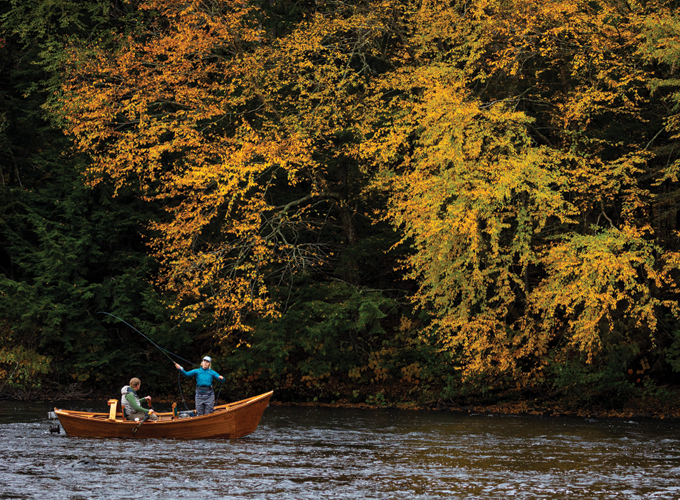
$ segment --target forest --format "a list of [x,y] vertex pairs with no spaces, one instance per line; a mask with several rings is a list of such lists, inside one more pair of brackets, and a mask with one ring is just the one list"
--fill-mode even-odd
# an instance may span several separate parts
[[444,407],[507,404],[524,408],[680,410],[680,231],[680,2],[663,0],[0,0],[0,399],[111,397],[134,375],[154,394],[175,398],[192,385],[179,379],[171,360],[194,366],[206,354],[226,380],[220,392],[227,401],[274,389],[277,401]]

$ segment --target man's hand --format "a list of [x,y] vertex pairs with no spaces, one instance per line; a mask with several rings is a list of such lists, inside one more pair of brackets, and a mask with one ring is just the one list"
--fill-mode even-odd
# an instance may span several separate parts
[[224,379],[224,377],[223,376],[219,376],[219,378],[222,382]]
[[144,399],[149,403],[150,403],[152,398],[150,397],[152,396],[146,396]]
[[182,367],[177,363],[175,363],[175,366],[177,370],[182,369]]

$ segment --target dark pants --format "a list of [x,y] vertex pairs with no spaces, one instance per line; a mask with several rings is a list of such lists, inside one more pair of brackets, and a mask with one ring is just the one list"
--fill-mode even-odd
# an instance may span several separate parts
[[213,391],[205,391],[197,390],[195,396],[196,411],[197,415],[204,415],[209,414],[213,412],[215,399]]

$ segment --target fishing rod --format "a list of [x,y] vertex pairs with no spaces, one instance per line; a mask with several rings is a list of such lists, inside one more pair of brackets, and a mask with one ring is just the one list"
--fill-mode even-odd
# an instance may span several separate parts
[[[122,322],[131,328],[142,336],[146,339],[153,345],[157,348],[174,364],[175,360],[170,357],[170,354],[181,360],[186,362],[193,366],[197,366],[197,365],[187,360],[168,350],[163,348],[158,345],[136,328],[117,316],[107,312],[103,311],[99,311],[98,314],[106,314]],[[178,386],[181,397],[186,409],[189,410],[188,406],[183,395],[181,384],[180,372],[178,370]]]
[[[158,349],[174,364],[177,362],[169,356],[172,355],[179,359],[188,363],[192,366],[199,366],[168,350],[163,348],[155,343],[147,336],[130,324],[117,316],[104,311],[99,311],[98,314],[106,314],[124,323],[142,336]],[[188,406],[186,403],[181,386],[180,372],[178,370],[178,385],[181,397],[186,409],[189,410]],[[219,389],[215,402],[219,399],[221,392],[223,381],[221,381],[220,391]]]
[[161,347],[154,342],[147,336],[124,320],[110,313],[103,311],[99,311],[98,314],[106,314],[124,323],[135,331],[141,335],[157,348],[174,364],[175,360],[170,357],[170,354],[181,360],[186,362],[193,366],[199,366],[191,362],[168,350]]

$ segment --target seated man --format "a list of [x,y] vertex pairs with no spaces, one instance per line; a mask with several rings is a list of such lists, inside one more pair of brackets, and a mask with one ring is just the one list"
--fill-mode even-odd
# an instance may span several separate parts
[[[141,388],[141,383],[140,379],[135,377],[130,380],[129,385],[124,386],[121,390],[121,403],[124,415],[127,420],[143,419],[149,414],[149,419],[154,421],[158,420],[158,416],[154,413],[153,409],[146,409],[141,406],[139,397],[136,392]],[[143,398],[150,404],[151,399],[150,395]]]

